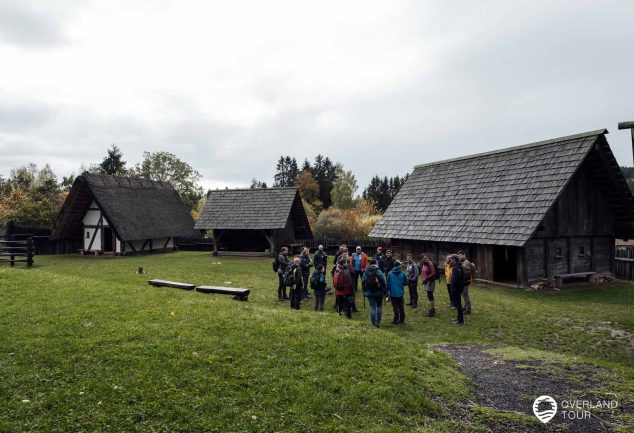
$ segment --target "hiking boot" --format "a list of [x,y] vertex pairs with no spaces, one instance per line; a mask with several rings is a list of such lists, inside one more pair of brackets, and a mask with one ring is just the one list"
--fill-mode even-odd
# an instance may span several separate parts
[[466,324],[464,322],[456,321],[455,320],[454,324],[458,325],[462,325]]
[[414,304],[411,302],[406,303],[407,306],[411,306]]
[[428,317],[432,317],[436,315],[435,309],[430,309],[426,315]]
[[469,310],[465,309],[464,311],[463,309],[463,314],[471,314],[471,310]]
[[394,325],[399,324],[399,323],[400,322],[396,321],[392,320],[394,321],[389,322]]
[[452,319],[452,323],[456,324],[460,322],[459,321],[458,319],[454,319],[453,321]]
[[417,304],[415,303],[411,305],[411,308],[417,308]]

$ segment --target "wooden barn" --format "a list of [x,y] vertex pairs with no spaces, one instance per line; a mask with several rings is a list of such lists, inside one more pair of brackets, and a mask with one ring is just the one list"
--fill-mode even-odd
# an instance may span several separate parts
[[293,245],[300,239],[312,239],[312,232],[297,188],[277,188],[228,189],[209,192],[206,204],[195,228],[199,230],[212,230],[216,254],[219,250],[253,252],[268,252],[273,254],[284,245]]
[[135,178],[85,173],[77,177],[64,203],[52,234],[52,239],[83,239],[83,253],[100,254],[130,254],[174,250],[174,237],[201,237],[193,228],[194,222],[189,211],[174,188],[168,183]]
[[542,276],[566,276],[596,272],[612,272],[614,264],[615,238],[634,238],[634,199],[605,137],[606,129],[459,158],[416,166],[412,174],[369,236],[390,238],[398,254],[426,254],[442,263],[447,255],[463,248],[467,255],[478,267],[478,278],[525,287]]

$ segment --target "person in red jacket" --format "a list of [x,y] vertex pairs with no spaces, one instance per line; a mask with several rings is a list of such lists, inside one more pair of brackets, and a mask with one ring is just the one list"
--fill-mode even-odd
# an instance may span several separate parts
[[339,259],[333,278],[333,284],[335,289],[337,310],[340,315],[344,313],[348,318],[352,318],[352,304],[351,299],[354,293],[353,278],[349,265],[348,259],[344,256]]
[[433,262],[424,254],[422,257],[422,266],[420,275],[423,283],[423,287],[427,294],[428,299],[430,303],[430,308],[427,314],[428,317],[432,317],[436,315],[435,306],[434,294],[435,286],[435,280],[436,270]]

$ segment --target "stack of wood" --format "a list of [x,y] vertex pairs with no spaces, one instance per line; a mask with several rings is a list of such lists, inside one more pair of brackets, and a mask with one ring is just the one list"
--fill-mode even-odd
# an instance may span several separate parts
[[610,273],[595,273],[590,277],[589,281],[592,283],[608,283],[615,282],[618,280]]
[[537,280],[532,284],[530,286],[528,290],[531,291],[557,290],[560,290],[561,284],[561,278],[550,278],[542,277]]

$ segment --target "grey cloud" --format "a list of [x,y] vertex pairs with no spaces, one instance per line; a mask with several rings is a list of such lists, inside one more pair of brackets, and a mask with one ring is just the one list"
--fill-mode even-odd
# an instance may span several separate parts
[[65,43],[65,39],[59,16],[49,10],[40,7],[33,3],[25,1],[16,1],[6,0],[0,3],[0,37],[6,41],[17,45],[37,48],[57,45]]

